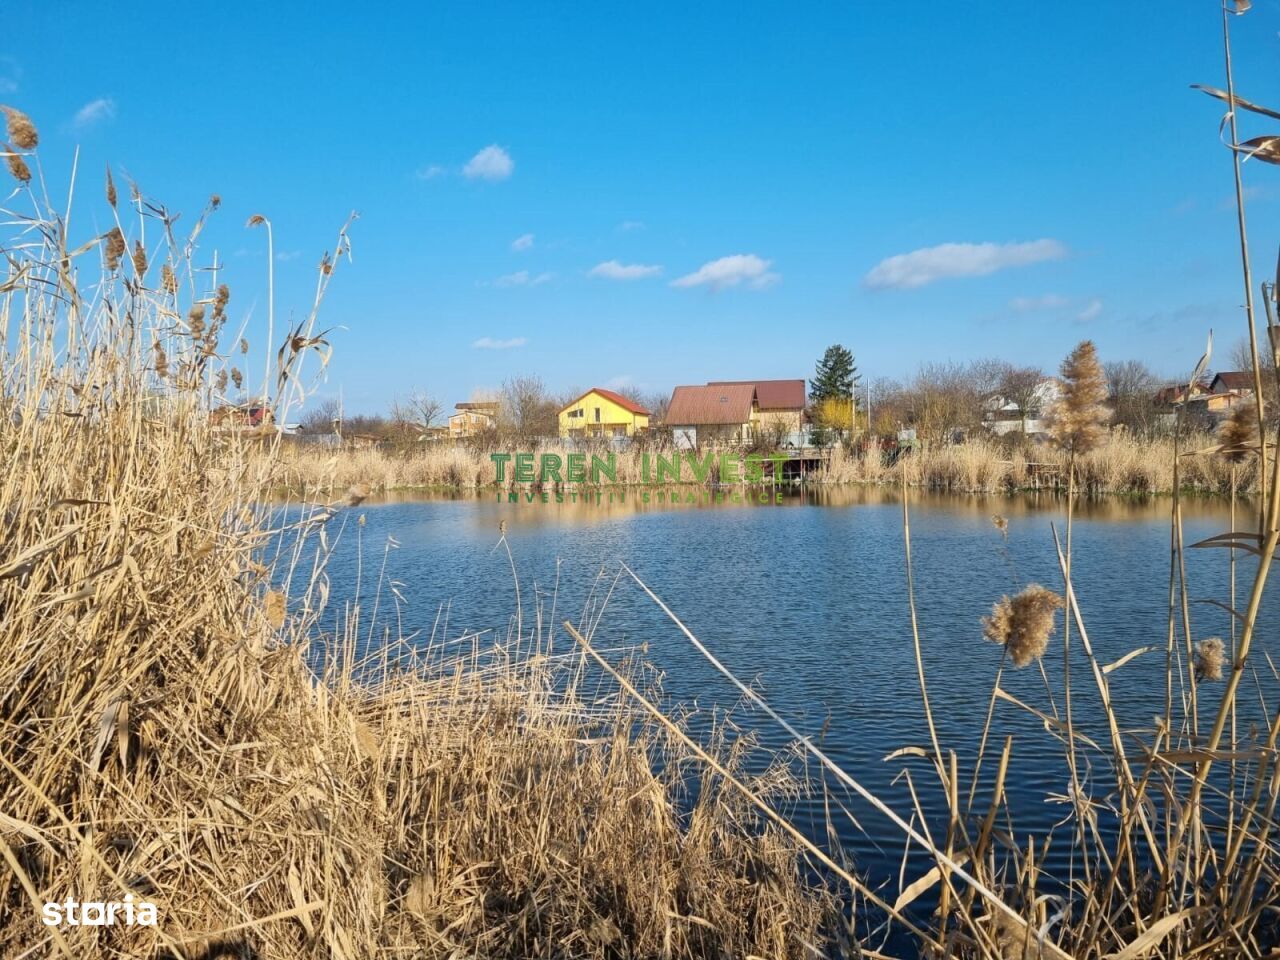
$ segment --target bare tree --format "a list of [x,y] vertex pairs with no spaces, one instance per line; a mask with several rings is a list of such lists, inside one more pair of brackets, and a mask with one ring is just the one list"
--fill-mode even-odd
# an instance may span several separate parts
[[1021,424],[1021,432],[1025,435],[1027,431],[1027,421],[1039,412],[1039,404],[1043,401],[1042,386],[1045,379],[1042,369],[1034,367],[1020,367],[1009,365],[999,374],[996,391],[1006,402],[1014,404],[1018,411]]
[[320,402],[308,409],[300,421],[300,429],[307,434],[320,434],[340,432],[342,412],[339,400],[331,397]]
[[405,441],[423,439],[443,411],[441,403],[425,391],[420,389],[411,391],[405,400],[394,399],[390,411],[390,418],[398,436]]
[[1137,360],[1111,362],[1104,365],[1110,404],[1113,410],[1112,422],[1136,433],[1147,434],[1155,430],[1160,412],[1155,399],[1162,381],[1142,362]]
[[499,397],[499,424],[502,429],[524,439],[553,436],[558,432],[558,404],[549,394],[541,378],[531,375],[509,378],[502,386]]

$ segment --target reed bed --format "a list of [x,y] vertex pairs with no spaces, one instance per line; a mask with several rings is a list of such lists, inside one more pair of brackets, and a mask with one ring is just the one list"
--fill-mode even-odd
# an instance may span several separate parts
[[[956,445],[935,444],[903,455],[896,464],[879,451],[832,448],[829,460],[805,479],[816,484],[899,484],[905,475],[908,485],[944,491],[994,493],[1033,489],[1066,490],[1069,455],[1049,444],[1014,449],[990,439],[976,438]],[[331,448],[289,443],[279,461],[277,486],[311,495],[334,495],[353,485],[367,485],[372,492],[420,489],[474,491],[495,487],[495,471],[487,450],[463,445],[434,445],[424,448]],[[1117,432],[1077,460],[1078,487],[1090,495],[1123,494],[1151,495],[1172,493],[1174,482],[1174,438],[1135,438]],[[1231,464],[1205,450],[1217,444],[1212,436],[1194,435],[1183,438],[1179,482],[1183,490],[1206,494],[1229,494],[1233,488]],[[619,485],[641,484],[643,450],[630,449],[615,453]],[[1251,461],[1236,472],[1234,489],[1241,495],[1257,491],[1257,466]],[[567,449],[552,442],[540,449],[567,457]]]
[[[34,124],[10,111],[10,167],[24,175],[2,206],[12,234],[0,240],[0,378],[0,624],[0,956],[179,960],[416,957],[804,957],[819,947],[835,902],[811,883],[793,841],[717,776],[688,775],[691,754],[667,728],[592,681],[578,658],[555,651],[555,633],[537,616],[494,638],[416,638],[411,647],[386,632],[376,598],[328,610],[324,556],[359,492],[330,504],[264,508],[279,472],[279,437],[217,429],[208,415],[248,356],[228,322],[234,293],[195,258],[202,218],[182,236],[163,206],[108,180],[98,217],[116,225],[98,239],[81,237],[42,192]],[[287,336],[264,386],[283,420],[327,349],[314,324],[324,293],[349,244],[345,228],[318,266],[316,301]],[[43,903],[150,901],[157,907],[157,925],[44,925]],[[797,788],[780,770],[752,783],[757,795],[778,798]],[[727,770],[749,739],[727,736],[713,751]],[[93,223],[80,196],[75,224]],[[636,683],[650,679],[632,658]]]

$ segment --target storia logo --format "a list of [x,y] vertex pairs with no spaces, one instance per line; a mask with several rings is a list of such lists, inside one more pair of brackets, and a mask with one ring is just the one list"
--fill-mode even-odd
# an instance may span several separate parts
[[126,894],[123,901],[91,901],[81,902],[70,896],[62,903],[48,902],[43,905],[42,919],[45,926],[59,926],[65,924],[71,926],[107,926],[116,924],[152,926],[157,925],[157,909],[154,903],[144,901],[134,902],[132,894]]

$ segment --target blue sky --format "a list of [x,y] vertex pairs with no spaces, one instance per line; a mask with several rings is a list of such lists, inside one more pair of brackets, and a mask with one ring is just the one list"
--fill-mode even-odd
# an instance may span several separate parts
[[[903,377],[923,362],[995,356],[1052,368],[1079,338],[1093,337],[1105,359],[1139,358],[1170,374],[1192,367],[1211,325],[1225,347],[1244,332],[1229,155],[1216,136],[1223,105],[1187,88],[1194,81],[1223,86],[1218,5],[1207,0],[1172,4],[814,4],[800,12],[783,4],[230,4],[210,9],[141,2],[128,7],[8,0],[0,29],[0,100],[25,109],[42,129],[41,162],[51,183],[64,182],[78,144],[82,190],[97,200],[106,161],[192,221],[211,192],[224,201],[203,241],[226,261],[236,317],[250,313],[250,339],[259,340],[265,324],[265,236],[243,225],[256,212],[275,223],[279,316],[307,308],[318,260],[352,209],[354,262],[337,276],[324,315],[337,351],[321,395],[342,393],[348,411],[372,412],[415,387],[451,404],[517,374],[538,373],[553,390],[631,383],[651,392],[710,379],[805,376],[828,343],[851,346],[864,375]],[[1233,23],[1238,91],[1254,101],[1280,106],[1280,0],[1260,0]],[[1264,276],[1275,262],[1280,170],[1246,163],[1256,268]],[[100,213],[87,202],[76,213],[87,239]],[[1273,131],[1245,117],[1244,136]]]

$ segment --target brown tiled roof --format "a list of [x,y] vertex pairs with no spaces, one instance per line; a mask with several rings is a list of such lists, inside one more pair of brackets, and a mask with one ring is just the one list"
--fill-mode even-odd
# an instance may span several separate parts
[[602,388],[594,387],[566,405],[562,410],[571,408],[593,392],[620,406],[631,413],[644,416],[651,416],[650,411],[634,401],[618,393]]
[[1219,383],[1227,390],[1253,390],[1254,386],[1253,376],[1251,372],[1239,371],[1224,371],[1216,374],[1211,389],[1216,391]]
[[804,379],[784,379],[778,380],[735,381],[710,381],[709,386],[744,385],[754,385],[759,406],[762,411],[781,410],[803,410],[806,404],[806,384]]
[[689,425],[740,424],[749,422],[756,391],[754,384],[730,384],[732,385],[679,386],[674,389],[665,422],[673,426]]
[[462,402],[455,404],[455,409],[463,411],[471,410],[485,412],[497,412],[499,405],[497,401],[490,401],[488,402]]

